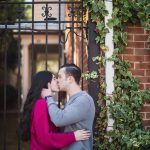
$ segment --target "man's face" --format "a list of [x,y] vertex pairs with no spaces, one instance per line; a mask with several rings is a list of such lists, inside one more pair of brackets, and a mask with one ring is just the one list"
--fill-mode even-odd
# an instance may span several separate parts
[[68,84],[67,79],[65,72],[65,68],[61,68],[58,73],[58,84],[60,91],[66,91],[67,89]]

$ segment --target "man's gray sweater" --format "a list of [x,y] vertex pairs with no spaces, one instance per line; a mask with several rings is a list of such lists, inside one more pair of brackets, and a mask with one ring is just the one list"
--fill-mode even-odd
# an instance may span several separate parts
[[93,132],[92,130],[95,113],[95,107],[94,102],[91,96],[89,96],[86,92],[82,91],[70,97],[69,101],[66,104],[64,109],[63,110],[58,108],[58,107],[54,101],[51,97],[47,99],[48,108],[49,114],[53,123],[58,127],[64,127],[64,132],[77,131],[75,130],[84,129],[90,130],[92,134],[89,140],[84,141],[80,141],[76,142],[65,148],[62,150],[93,150]]

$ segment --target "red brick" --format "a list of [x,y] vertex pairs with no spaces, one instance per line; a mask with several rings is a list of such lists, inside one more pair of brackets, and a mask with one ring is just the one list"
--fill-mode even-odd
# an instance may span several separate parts
[[144,120],[145,118],[145,113],[140,113],[141,116]]
[[150,76],[150,70],[146,70],[146,76]]
[[143,106],[140,112],[150,112],[150,106]]
[[134,63],[130,62],[132,63],[130,63],[131,65],[130,69],[134,69]]
[[133,26],[135,27],[142,27],[140,23],[138,23]]
[[150,63],[150,55],[148,56],[144,56],[144,61],[149,61]]
[[142,27],[135,27],[134,30],[135,35],[136,34],[141,34],[139,33],[143,34],[144,32],[144,28]]
[[148,37],[148,35],[134,35],[134,41],[147,41]]
[[139,70],[141,69],[137,70],[130,69],[130,71],[131,71],[133,75],[138,76],[144,76],[144,70]]
[[145,88],[150,88],[150,84],[145,84]]
[[133,56],[129,55],[125,55],[124,54],[123,59],[131,61],[141,61],[139,62],[144,61],[144,56]]
[[127,31],[129,35],[129,33],[134,33],[133,30],[134,30],[133,27],[134,29],[133,25],[129,26],[125,29],[126,33]]
[[134,38],[133,34],[128,34],[128,39],[129,41],[133,41],[133,36]]
[[143,122],[144,126],[150,126],[150,120],[144,120]]
[[150,63],[136,63],[135,65],[135,69],[149,69],[150,67]]
[[140,88],[139,86],[140,90],[144,90],[145,88],[144,89],[144,84],[139,83],[141,84],[139,84]]
[[138,34],[144,34],[144,28],[142,27],[128,27],[126,31],[129,33]]
[[139,77],[141,82],[144,83],[150,83],[150,77]]
[[134,42],[134,47],[137,48],[145,48],[145,42]]
[[134,53],[134,49],[132,48],[125,48],[125,50],[121,53],[124,54],[133,54]]
[[146,119],[150,119],[150,113],[146,113]]
[[136,48],[145,48],[145,42],[134,42],[128,41],[127,47]]
[[146,104],[150,105],[150,101],[146,101],[145,104],[148,105]]
[[150,55],[150,50],[144,49],[135,49],[135,55]]
[[134,25],[132,23],[128,23],[128,27],[142,27],[140,23],[138,23]]
[[130,42],[128,41],[127,47],[129,47],[134,48],[135,44],[134,42]]

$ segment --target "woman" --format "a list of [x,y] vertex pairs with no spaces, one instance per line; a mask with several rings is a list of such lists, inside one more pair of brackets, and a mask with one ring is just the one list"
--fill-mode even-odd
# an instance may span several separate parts
[[46,103],[44,99],[41,97],[43,88],[48,88],[48,86],[50,86],[52,91],[58,91],[57,81],[56,80],[52,73],[47,71],[41,71],[34,75],[33,78],[30,90],[29,90],[26,101],[24,107],[22,116],[20,122],[18,133],[20,137],[23,141],[27,141],[30,140],[30,150],[57,150],[57,149],[65,147],[74,142],[80,140],[85,140],[89,138],[90,134],[88,131],[83,130],[79,130],[75,132],[61,133],[58,132],[58,130],[55,125],[51,122],[50,117],[48,114],[48,108]]

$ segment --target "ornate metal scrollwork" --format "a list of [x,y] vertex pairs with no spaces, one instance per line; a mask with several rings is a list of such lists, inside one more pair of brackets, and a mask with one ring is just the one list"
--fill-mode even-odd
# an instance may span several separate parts
[[69,6],[68,9],[70,12],[69,14],[68,12],[68,17],[79,17],[77,16],[81,14],[80,13],[81,7],[79,6],[80,7],[75,6],[74,8],[71,6]]
[[42,6],[42,10],[45,12],[41,14],[42,16],[43,17],[48,18],[52,17],[52,14],[48,12],[53,9],[52,8],[50,5],[49,8],[46,4],[46,6]]

